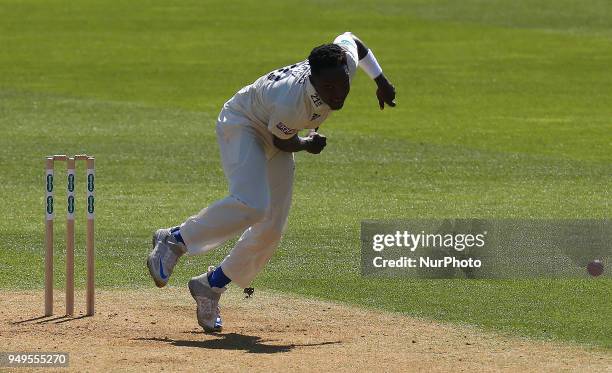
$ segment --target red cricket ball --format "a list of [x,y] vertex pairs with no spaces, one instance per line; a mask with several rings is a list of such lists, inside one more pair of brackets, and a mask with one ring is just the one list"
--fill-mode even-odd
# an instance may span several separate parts
[[594,277],[601,275],[603,273],[604,269],[603,263],[599,260],[594,260],[587,264],[587,270],[590,275]]

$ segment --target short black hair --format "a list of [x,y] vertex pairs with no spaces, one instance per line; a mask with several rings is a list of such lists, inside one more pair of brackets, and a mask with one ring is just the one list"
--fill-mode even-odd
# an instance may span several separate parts
[[309,55],[308,60],[312,73],[316,75],[324,69],[337,67],[347,65],[347,60],[345,52],[343,48],[336,44],[325,44],[314,48]]

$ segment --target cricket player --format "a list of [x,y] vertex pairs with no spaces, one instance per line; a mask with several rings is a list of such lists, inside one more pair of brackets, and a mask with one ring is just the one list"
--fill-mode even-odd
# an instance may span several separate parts
[[[190,280],[187,286],[197,305],[197,321],[205,332],[219,332],[222,328],[219,304],[220,297],[230,282],[244,288],[248,286],[271,258],[279,243],[286,224],[291,203],[294,174],[294,153],[302,150],[317,155],[326,147],[326,137],[316,131],[332,112],[341,109],[349,92],[351,81],[359,66],[377,85],[376,94],[380,108],[395,106],[395,89],[385,76],[372,51],[352,33],[347,32],[338,36],[333,43],[319,46],[312,50],[307,60],[270,72],[237,92],[223,107],[218,117],[216,128],[223,169],[229,184],[229,195],[205,208],[176,227],[157,230],[153,236],[153,248],[147,260],[149,272],[158,288],[165,286],[179,258],[185,254],[194,255],[204,253],[241,234],[235,246],[219,265]],[[298,130],[311,130],[306,137],[299,137]]]

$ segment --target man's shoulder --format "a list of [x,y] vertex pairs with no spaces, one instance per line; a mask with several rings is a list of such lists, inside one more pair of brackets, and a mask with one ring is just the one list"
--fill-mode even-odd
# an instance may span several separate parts
[[266,75],[266,77],[268,80],[276,82],[287,81],[295,82],[297,84],[304,84],[306,80],[310,74],[310,66],[308,60],[304,60],[291,65],[285,66],[275,70]]
[[301,63],[295,64],[278,69],[261,78],[264,79],[261,86],[265,86],[266,96],[276,105],[280,107],[286,107],[290,110],[295,109],[295,106],[303,103],[303,98],[306,90],[307,80],[310,75],[310,68],[307,64]]

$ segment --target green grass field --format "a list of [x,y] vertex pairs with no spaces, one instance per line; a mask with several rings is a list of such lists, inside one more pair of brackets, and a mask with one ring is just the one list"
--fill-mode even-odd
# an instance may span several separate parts
[[[380,112],[374,94],[375,85],[360,71],[344,109],[331,117],[321,129],[328,137],[328,146],[321,156],[298,154],[294,203],[287,232],[275,257],[254,286],[396,311],[420,317],[477,325],[510,333],[612,348],[612,280],[389,280],[360,278],[359,225],[362,219],[473,217],[610,218],[612,205],[612,6],[605,0],[380,1],[238,2],[162,1],[70,1],[0,0],[0,179],[0,288],[43,288],[43,157],[48,154],[86,152],[97,156],[97,285],[104,288],[153,287],[144,264],[151,234],[157,227],[174,225],[227,193],[213,128],[220,107],[235,91],[272,69],[304,59],[312,47],[332,40],[337,34],[349,30],[361,37],[374,51],[398,91],[397,108]],[[218,262],[230,248],[229,244],[212,253],[182,261],[170,283],[182,287],[189,277]],[[56,247],[63,247],[64,209],[61,183],[57,206]],[[82,169],[77,220],[77,232],[84,233]],[[77,254],[77,286],[84,285],[83,250]],[[61,249],[56,250],[56,286],[63,284]]]

